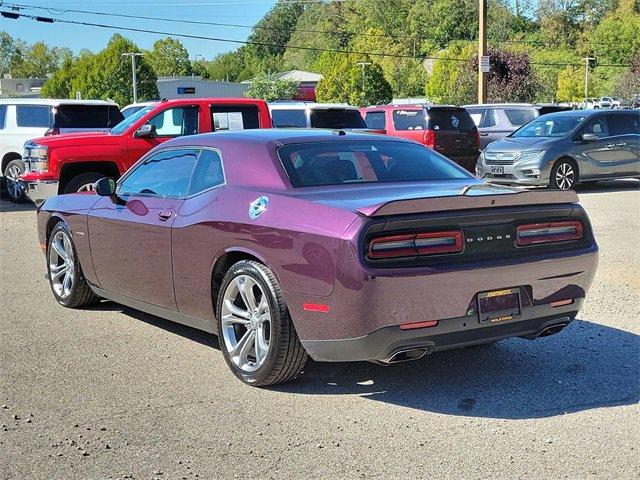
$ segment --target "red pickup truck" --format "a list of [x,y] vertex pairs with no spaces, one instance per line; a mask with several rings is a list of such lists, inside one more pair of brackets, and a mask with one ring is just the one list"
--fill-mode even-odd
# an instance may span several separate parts
[[161,101],[142,108],[105,133],[86,133],[36,138],[26,143],[23,158],[25,162],[25,173],[19,178],[29,199],[37,204],[54,195],[94,189],[93,184],[102,177],[118,178],[133,164],[152,148],[167,140],[180,136],[219,131],[265,128],[271,128],[272,124],[267,104],[262,100],[239,98],[203,98]]

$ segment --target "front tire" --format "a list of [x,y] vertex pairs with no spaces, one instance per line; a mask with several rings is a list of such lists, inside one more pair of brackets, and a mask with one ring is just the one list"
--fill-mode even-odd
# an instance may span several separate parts
[[89,173],[81,174],[71,179],[67,185],[66,185],[64,193],[73,193],[87,191],[95,191],[94,183],[106,176],[100,173],[92,172]]
[[91,289],[83,274],[69,229],[65,223],[59,222],[52,231],[49,238],[47,248],[47,260],[49,283],[55,298],[60,304],[68,308],[78,308],[90,305],[96,302],[98,298]]
[[551,171],[549,185],[551,189],[566,190],[573,189],[578,182],[578,169],[576,163],[571,159],[562,158],[556,162]]
[[23,174],[25,170],[24,163],[21,159],[14,159],[7,164],[3,173],[5,180],[7,194],[10,200],[15,203],[21,203],[25,201],[26,197],[24,189],[19,182],[19,176]]
[[307,354],[299,340],[278,283],[271,271],[261,263],[249,260],[243,260],[233,265],[223,279],[217,301],[217,317],[220,348],[227,364],[237,378],[250,385],[257,386],[267,386],[291,381],[301,373],[307,360]]

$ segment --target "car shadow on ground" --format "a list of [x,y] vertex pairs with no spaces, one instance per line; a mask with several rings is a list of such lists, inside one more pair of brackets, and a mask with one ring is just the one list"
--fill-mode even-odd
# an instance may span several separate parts
[[15,212],[36,211],[36,207],[33,203],[29,202],[14,203],[7,198],[4,192],[0,198],[0,213],[7,212]]
[[[436,413],[487,418],[518,419],[547,417],[596,408],[636,404],[640,399],[640,335],[584,320],[576,320],[558,334],[536,340],[510,339],[495,344],[435,353],[420,360],[387,366],[364,362],[342,363],[320,363],[309,360],[303,374],[295,382],[271,388],[283,392],[308,395],[358,395],[368,399]],[[219,350],[219,344],[216,336],[110,302],[103,302],[95,309],[119,311],[138,320]]]
[[581,194],[631,191],[640,191],[640,181],[633,179],[622,179],[620,180],[615,180],[599,181],[595,183],[581,184],[577,185],[575,189],[576,193]]

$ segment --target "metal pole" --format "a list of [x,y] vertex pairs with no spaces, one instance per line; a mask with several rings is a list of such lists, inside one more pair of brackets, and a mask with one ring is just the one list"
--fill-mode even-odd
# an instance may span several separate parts
[[594,60],[594,58],[590,57],[586,57],[585,59],[584,57],[585,63],[585,74],[584,95],[584,103],[585,109],[587,108],[588,90],[588,86],[589,66],[589,62],[590,60]]
[[479,23],[478,56],[478,103],[482,104],[487,102],[487,74],[481,71],[481,61],[482,57],[487,55],[487,41],[486,34],[487,12],[487,0],[479,0]]
[[132,81],[133,99],[133,103],[137,103],[137,82],[136,69],[136,65],[135,56],[143,56],[143,53],[133,52],[128,53],[123,53],[122,56],[130,56],[132,60]]
[[365,67],[368,66],[372,65],[372,63],[368,62],[360,62],[356,64],[360,66],[361,66],[362,72],[362,91],[364,95],[365,87]]

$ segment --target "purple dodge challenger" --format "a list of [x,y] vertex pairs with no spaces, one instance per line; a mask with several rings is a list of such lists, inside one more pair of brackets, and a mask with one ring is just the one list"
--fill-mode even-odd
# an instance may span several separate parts
[[318,361],[372,361],[385,364],[420,358],[430,352],[490,342],[516,336],[532,339],[558,332],[576,317],[595,273],[599,251],[588,219],[573,191],[525,191],[485,184],[429,148],[407,140],[376,135],[325,131],[269,129],[190,136],[172,140],[150,151],[119,180],[103,179],[96,184],[96,193],[53,196],[38,208],[38,237],[45,252],[51,289],[58,303],[74,309],[107,299],[218,335],[223,356],[234,374],[249,385],[264,386],[291,380],[301,373],[308,356]]

